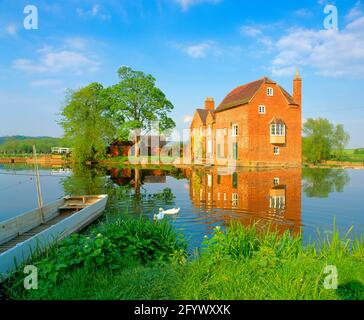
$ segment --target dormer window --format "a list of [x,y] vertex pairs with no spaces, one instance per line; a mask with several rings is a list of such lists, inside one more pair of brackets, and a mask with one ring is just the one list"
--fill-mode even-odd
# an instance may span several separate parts
[[273,88],[269,87],[267,89],[267,96],[272,97],[274,95],[274,91]]

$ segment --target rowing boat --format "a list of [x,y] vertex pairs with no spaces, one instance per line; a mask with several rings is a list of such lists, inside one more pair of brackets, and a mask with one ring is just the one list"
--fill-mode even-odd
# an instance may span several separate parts
[[16,270],[18,266],[29,260],[34,252],[41,252],[54,243],[61,240],[74,232],[79,231],[88,225],[100,216],[105,209],[108,197],[107,195],[100,195],[96,196],[66,196],[50,204],[23,214],[0,223],[0,280],[8,277],[10,273]]

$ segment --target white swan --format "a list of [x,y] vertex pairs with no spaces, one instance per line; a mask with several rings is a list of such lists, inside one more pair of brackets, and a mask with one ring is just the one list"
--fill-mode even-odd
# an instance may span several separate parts
[[168,210],[165,210],[161,208],[159,209],[159,213],[154,215],[153,218],[155,220],[163,220],[166,214],[167,215],[171,215],[178,214],[180,212],[180,208],[176,209],[176,208]]
[[174,208],[169,210],[165,210],[161,208],[159,210],[160,214],[162,212],[166,215],[171,215],[178,214],[180,212],[180,208]]
[[164,212],[159,211],[159,214],[155,214],[153,218],[156,222],[156,220],[160,221],[158,220],[163,220],[165,215]]

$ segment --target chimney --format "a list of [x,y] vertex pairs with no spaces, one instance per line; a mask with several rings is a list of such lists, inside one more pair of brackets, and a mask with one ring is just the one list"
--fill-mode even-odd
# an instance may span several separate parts
[[298,68],[297,67],[296,74],[296,75],[293,81],[293,97],[296,103],[298,103],[301,107],[302,105],[302,80],[299,74]]
[[205,101],[205,110],[207,110],[214,111],[215,109],[215,103],[213,98],[211,97],[207,97]]

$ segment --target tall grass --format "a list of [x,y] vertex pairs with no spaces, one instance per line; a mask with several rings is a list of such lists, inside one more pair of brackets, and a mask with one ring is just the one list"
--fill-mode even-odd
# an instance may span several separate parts
[[[63,277],[57,284],[41,292],[37,291],[27,292],[23,290],[9,291],[10,298],[32,299],[36,298],[59,299],[200,299],[204,300],[217,299],[230,299],[234,300],[249,299],[364,299],[364,239],[350,240],[350,233],[341,238],[335,227],[331,236],[326,236],[316,243],[304,246],[301,236],[293,237],[288,233],[281,234],[272,228],[264,231],[260,230],[257,225],[246,227],[238,223],[233,223],[223,232],[220,228],[216,228],[213,235],[205,238],[202,248],[187,259],[184,243],[166,222],[154,224],[143,220],[116,224],[106,224],[98,229],[120,250],[124,253],[123,258],[116,269],[110,268],[108,264],[103,264],[95,268],[88,268],[85,263],[68,270],[67,277]],[[338,288],[334,290],[325,289],[324,282],[326,277],[325,270],[326,266],[335,266],[338,272]]]

